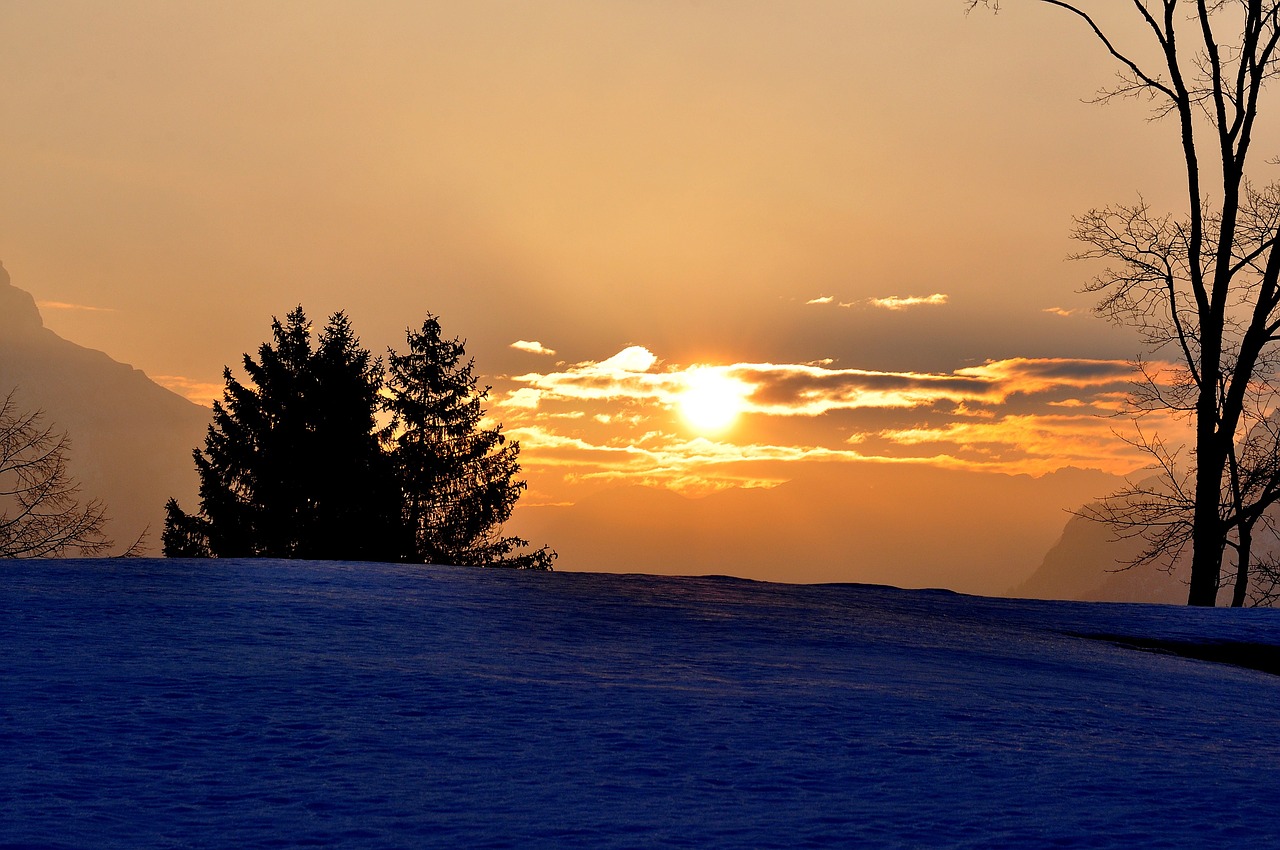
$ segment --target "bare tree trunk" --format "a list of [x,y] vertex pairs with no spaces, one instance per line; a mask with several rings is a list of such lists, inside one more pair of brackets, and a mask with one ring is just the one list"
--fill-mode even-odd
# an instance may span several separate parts
[[1220,476],[1213,474],[1215,468],[1212,464],[1201,461],[1197,468],[1197,497],[1195,501],[1192,535],[1192,558],[1188,605],[1211,607],[1215,605],[1219,585],[1223,548],[1223,539],[1220,528],[1219,502],[1220,492]]
[[1231,607],[1239,608],[1244,606],[1248,586],[1252,540],[1252,523],[1240,525],[1236,575],[1235,579]]
[[[1196,522],[1193,532],[1193,550],[1188,605],[1210,607],[1215,606],[1222,558],[1222,537],[1217,531],[1218,520],[1217,503],[1198,500],[1195,508]],[[1212,512],[1209,522],[1201,521],[1200,514]]]
[[1212,340],[1205,340],[1202,354],[1199,393],[1196,408],[1196,467],[1192,538],[1192,559],[1188,605],[1211,607],[1215,605],[1219,583],[1223,548],[1220,508],[1222,492],[1222,473],[1228,457],[1219,446],[1216,386],[1219,360]]

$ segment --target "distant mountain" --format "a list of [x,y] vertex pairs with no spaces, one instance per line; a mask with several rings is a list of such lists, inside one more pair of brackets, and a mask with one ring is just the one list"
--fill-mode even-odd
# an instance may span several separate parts
[[121,546],[131,543],[144,529],[149,528],[150,552],[158,554],[164,502],[172,495],[189,505],[196,501],[197,481],[190,451],[202,443],[210,412],[153,382],[142,372],[112,359],[106,354],[71,343],[45,327],[32,295],[12,285],[7,271],[0,264],[0,395],[16,387],[20,408],[43,410],[49,423],[68,433],[72,442],[70,469],[87,494],[105,501],[111,521],[106,531]]
[[[944,587],[971,593],[1000,594],[1027,578],[1061,533],[1067,510],[1117,488],[1119,478],[1096,471],[1068,469],[1040,477],[972,472],[909,464],[864,463],[800,467],[796,478],[773,489],[731,490],[695,499],[651,487],[624,487],[598,493],[573,505],[519,508],[509,530],[549,544],[560,552],[557,569],[669,574],[726,574],[743,577],[798,582],[867,582],[909,587]],[[1104,564],[1082,566],[1104,580]]]
[[1134,540],[1117,540],[1110,526],[1074,515],[1066,524],[1059,539],[1047,552],[1040,567],[1024,582],[1009,591],[1012,596],[1049,599],[1067,599],[1087,601],[1146,602],[1182,604],[1186,602],[1187,588],[1178,572],[1172,574],[1151,566],[1126,567],[1127,563],[1140,552],[1141,542]]
[[[1045,599],[1186,604],[1189,576],[1189,552],[1169,571],[1153,566],[1127,566],[1141,551],[1141,541],[1117,539],[1111,526],[1074,515],[1066,524],[1059,539],[1047,553],[1039,568],[1024,582],[1011,589],[1010,595]],[[1266,536],[1259,534],[1255,547],[1255,556],[1266,554]],[[1229,604],[1231,589],[1223,587],[1217,599],[1220,605]]]

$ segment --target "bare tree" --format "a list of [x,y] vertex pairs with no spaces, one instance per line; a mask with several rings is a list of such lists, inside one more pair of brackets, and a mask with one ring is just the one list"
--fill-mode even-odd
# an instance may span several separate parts
[[[1219,586],[1232,588],[1231,606],[1273,605],[1280,597],[1280,540],[1277,534],[1277,518],[1271,509],[1280,499],[1280,424],[1274,416],[1257,420],[1244,441],[1232,447],[1219,511],[1224,561]],[[1174,573],[1192,545],[1195,510],[1194,471],[1179,457],[1185,447],[1170,449],[1158,435],[1147,435],[1140,430],[1133,444],[1153,457],[1150,476],[1115,493],[1103,501],[1080,509],[1076,515],[1110,525],[1117,540],[1139,540],[1142,545],[1136,554],[1121,562],[1121,569],[1147,565]]]
[[42,413],[21,413],[15,401],[15,394],[11,391],[0,403],[0,557],[11,558],[51,557],[67,554],[93,555],[102,553],[113,544],[103,534],[106,517],[104,506],[99,500],[79,501],[79,486],[68,475],[67,462],[70,445],[68,437],[43,424]]
[[[1175,359],[1178,377],[1170,383],[1149,382],[1136,396],[1140,408],[1160,407],[1187,415],[1194,432],[1189,478],[1190,520],[1185,530],[1191,549],[1189,605],[1215,605],[1225,550],[1231,545],[1248,549],[1249,537],[1272,495],[1244,487],[1242,462],[1251,429],[1271,415],[1255,407],[1274,403],[1274,393],[1258,391],[1260,381],[1269,388],[1275,347],[1280,335],[1280,190],[1272,183],[1256,189],[1248,170],[1262,92],[1277,69],[1277,47],[1280,42],[1280,0],[1097,0],[1093,5],[1059,0],[1026,0],[1057,7],[1080,21],[1118,65],[1118,82],[1097,98],[1142,97],[1153,103],[1156,115],[1175,122],[1184,163],[1186,209],[1175,215],[1154,215],[1143,203],[1097,209],[1080,218],[1076,235],[1090,246],[1083,255],[1115,263],[1088,288],[1101,296],[1100,313],[1143,331],[1154,353]],[[1132,45],[1120,43],[1122,32],[1101,23],[1100,14],[1129,14],[1142,41]],[[980,5],[998,9],[1000,0],[965,0],[970,9]]]

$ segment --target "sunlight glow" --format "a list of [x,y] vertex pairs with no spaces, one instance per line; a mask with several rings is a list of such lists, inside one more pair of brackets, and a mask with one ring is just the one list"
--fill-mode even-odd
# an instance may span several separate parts
[[693,367],[685,374],[685,389],[679,394],[678,403],[681,415],[689,425],[699,432],[707,433],[721,431],[733,424],[746,407],[746,399],[753,388],[739,380],[729,377],[721,370],[708,367]]

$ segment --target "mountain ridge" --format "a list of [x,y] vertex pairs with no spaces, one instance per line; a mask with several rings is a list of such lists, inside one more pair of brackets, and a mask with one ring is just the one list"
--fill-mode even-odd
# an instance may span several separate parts
[[202,442],[210,411],[153,382],[140,370],[115,360],[102,351],[86,348],[63,338],[45,326],[33,295],[13,284],[9,274],[0,263],[0,393],[13,392],[20,411],[42,411],[45,423],[70,436],[69,473],[83,486],[83,496],[99,498],[106,504],[109,521],[106,531],[122,549],[147,531],[150,551],[157,551],[165,501],[172,496],[189,503],[195,500],[198,485],[190,452]]

